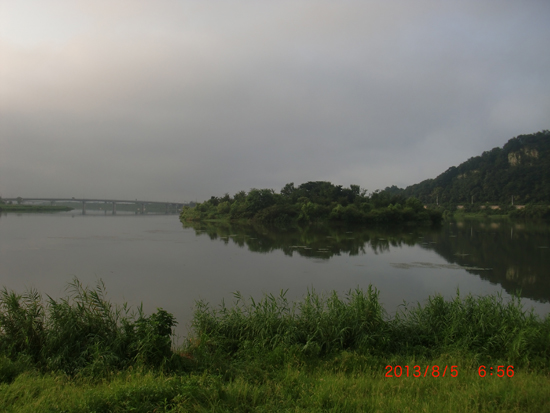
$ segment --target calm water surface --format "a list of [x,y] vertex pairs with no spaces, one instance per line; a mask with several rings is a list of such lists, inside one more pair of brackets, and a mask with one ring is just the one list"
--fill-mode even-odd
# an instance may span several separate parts
[[231,302],[235,291],[258,298],[264,293],[276,293],[288,289],[287,298],[298,299],[311,287],[320,292],[334,290],[343,293],[355,287],[367,288],[371,284],[380,290],[380,300],[390,315],[404,302],[423,302],[431,295],[439,293],[447,297],[454,296],[458,287],[461,294],[473,293],[477,296],[501,291],[506,298],[520,289],[525,306],[544,316],[550,312],[550,226],[504,222],[463,222],[447,223],[440,229],[407,229],[403,231],[385,231],[336,226],[312,226],[307,228],[279,229],[261,226],[206,224],[181,225],[176,215],[107,215],[98,212],[85,215],[74,212],[51,214],[4,214],[0,216],[0,285],[21,292],[30,286],[54,297],[65,296],[65,286],[74,277],[93,287],[102,278],[112,302],[142,305],[149,314],[159,306],[174,314],[180,323],[178,332],[183,335],[190,321],[195,300],[204,299],[215,305]]

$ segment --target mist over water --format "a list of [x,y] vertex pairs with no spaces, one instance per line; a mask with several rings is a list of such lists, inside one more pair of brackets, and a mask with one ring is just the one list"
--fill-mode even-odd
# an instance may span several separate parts
[[380,290],[380,301],[391,316],[404,301],[410,303],[423,302],[431,295],[439,293],[450,299],[459,288],[461,294],[482,295],[499,292],[505,297],[520,291],[525,306],[544,316],[550,312],[550,226],[504,222],[451,222],[438,229],[414,228],[387,230],[323,225],[289,228],[211,223],[180,224],[177,215],[138,215],[131,213],[108,214],[98,211],[82,215],[78,210],[66,213],[46,214],[4,214],[0,216],[0,280],[2,286],[21,292],[30,286],[54,297],[65,297],[65,288],[74,276],[92,287],[100,278],[105,282],[109,298],[115,303],[127,302],[135,307],[141,303],[148,314],[160,307],[174,314],[179,322],[178,333],[184,334],[190,322],[195,300],[204,299],[214,306],[233,301],[233,292],[240,291],[244,297],[260,298],[263,292],[276,294],[288,288],[287,297],[292,300],[300,298],[309,288],[321,292],[335,290],[342,294],[357,287],[365,289],[371,284]]

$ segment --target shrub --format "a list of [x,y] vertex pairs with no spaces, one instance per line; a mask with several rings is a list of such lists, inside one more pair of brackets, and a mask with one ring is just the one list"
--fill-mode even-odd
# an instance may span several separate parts
[[287,205],[283,204],[281,205],[273,205],[269,207],[262,210],[255,215],[254,219],[260,222],[282,223],[286,223],[290,222],[297,217],[298,213],[297,207],[293,205]]
[[59,370],[72,374],[86,369],[101,370],[126,367],[135,363],[159,367],[171,356],[171,328],[177,324],[172,315],[161,309],[147,318],[139,308],[137,312],[131,312],[126,304],[117,307],[106,300],[104,284],[100,282],[94,290],[83,286],[76,278],[68,287],[69,297],[57,301],[49,296],[46,305],[39,294],[33,290],[21,295],[3,290],[0,295],[0,354],[12,360],[27,357],[40,368],[48,370]]
[[219,204],[218,205],[216,208],[218,213],[221,214],[226,214],[230,212],[230,204],[228,201],[224,201]]
[[282,290],[280,296],[266,295],[259,301],[246,301],[236,292],[237,302],[230,308],[223,305],[218,310],[198,301],[192,325],[198,346],[197,351],[209,360],[270,354],[280,348],[305,357],[317,357],[340,351],[355,351],[360,354],[373,355],[388,360],[397,357],[423,357],[436,358],[446,354],[467,355],[478,362],[505,361],[512,365],[550,367],[550,348],[547,341],[550,336],[550,315],[542,320],[532,312],[525,313],[518,296],[507,302],[499,295],[461,297],[458,292],[454,299],[446,300],[440,295],[432,296],[424,306],[419,304],[409,309],[407,305],[392,319],[388,319],[378,300],[378,291],[370,285],[367,291],[359,289],[349,291],[343,299],[335,292],[323,296],[309,290],[300,302],[289,304]]

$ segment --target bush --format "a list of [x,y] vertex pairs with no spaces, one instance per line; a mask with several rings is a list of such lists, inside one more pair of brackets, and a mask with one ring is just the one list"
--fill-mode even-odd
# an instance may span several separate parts
[[115,306],[105,299],[105,286],[100,282],[94,290],[84,287],[76,278],[69,286],[69,297],[57,301],[49,297],[45,305],[40,294],[33,290],[21,295],[3,290],[0,294],[0,355],[14,361],[27,356],[37,367],[47,370],[59,370],[71,374],[88,369],[105,371],[114,368],[122,368],[135,364],[158,367],[171,357],[171,328],[177,324],[172,315],[161,309],[149,317],[145,317],[140,309],[132,314],[127,306]]
[[226,214],[230,212],[230,207],[231,209],[230,203],[227,201],[219,203],[216,209],[219,214]]
[[528,204],[522,209],[513,209],[510,213],[510,217],[515,218],[540,219],[538,220],[550,220],[550,207],[543,205],[536,205]]
[[350,204],[343,209],[341,216],[344,221],[351,223],[355,223],[363,221],[364,215],[354,204]]
[[384,335],[383,309],[378,301],[378,291],[370,286],[366,293],[359,289],[351,291],[342,300],[334,291],[331,295],[321,296],[313,291],[307,293],[302,302],[289,305],[283,290],[278,297],[271,294],[264,296],[263,300],[246,302],[239,293],[235,294],[237,301],[231,310],[223,305],[220,309],[211,309],[205,302],[198,302],[192,325],[199,341],[222,354],[230,354],[251,349],[264,353],[280,348],[294,348],[305,354],[320,355],[351,348],[368,348],[379,345]]
[[388,360],[397,357],[423,357],[436,358],[446,354],[466,355],[481,363],[496,360],[505,361],[512,365],[550,367],[550,348],[547,341],[550,336],[550,316],[542,320],[532,312],[523,311],[520,299],[516,296],[508,303],[499,295],[480,297],[460,297],[459,292],[453,300],[445,300],[440,294],[430,298],[426,304],[404,309],[392,319],[388,319],[378,300],[378,291],[370,285],[367,291],[359,289],[351,291],[342,299],[334,292],[322,296],[309,291],[300,302],[289,304],[283,291],[279,296],[266,295],[259,301],[244,301],[239,293],[235,294],[237,301],[231,309],[222,304],[221,309],[214,309],[204,302],[198,302],[192,324],[199,353],[207,360],[237,358],[268,354],[281,348],[303,357],[318,357],[339,351],[355,351],[360,354],[373,355]]
[[286,205],[274,205],[264,209],[259,212],[255,215],[254,220],[261,222],[280,223],[286,223],[290,222],[295,219],[298,215],[298,211],[296,206],[292,205]]

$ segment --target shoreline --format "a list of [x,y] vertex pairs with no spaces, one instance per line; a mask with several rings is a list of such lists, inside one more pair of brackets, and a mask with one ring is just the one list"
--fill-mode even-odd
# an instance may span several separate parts
[[0,212],[49,212],[70,211],[74,209],[69,207],[63,206],[58,206],[36,205],[20,205],[0,204]]
[[[73,292],[68,299],[35,307],[42,299],[37,295],[21,295],[4,290],[0,297],[0,378],[0,410],[7,411],[282,411],[450,411],[495,411],[495,401],[500,411],[547,411],[550,407],[550,383],[548,349],[545,338],[550,330],[550,315],[543,319],[521,312],[516,301],[506,304],[498,294],[482,297],[458,296],[448,301],[436,295],[424,306],[406,308],[399,317],[388,320],[380,309],[377,289],[351,291],[344,300],[332,294],[320,295],[310,292],[298,302],[287,302],[283,291],[279,296],[267,295],[257,302],[239,297],[239,304],[228,307],[199,302],[195,309],[194,332],[181,347],[171,348],[169,337],[176,320],[161,308],[155,314],[130,317],[104,299],[104,287],[102,283],[92,290],[75,280],[70,286]],[[24,326],[8,324],[16,314],[34,322]]]

